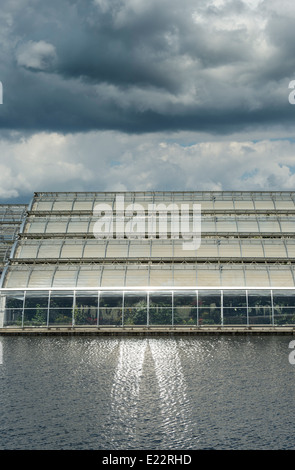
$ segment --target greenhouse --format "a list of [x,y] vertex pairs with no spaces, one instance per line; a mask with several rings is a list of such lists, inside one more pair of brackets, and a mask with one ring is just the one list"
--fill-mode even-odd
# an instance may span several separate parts
[[[197,192],[124,192],[35,193],[28,206],[19,206],[14,218],[14,232],[3,254],[0,308],[0,328],[18,327],[87,327],[168,326],[245,325],[295,325],[295,280],[294,276],[295,242],[295,192],[241,192],[235,191]],[[3,207],[3,218],[9,212]],[[8,228],[3,227],[3,239]]]

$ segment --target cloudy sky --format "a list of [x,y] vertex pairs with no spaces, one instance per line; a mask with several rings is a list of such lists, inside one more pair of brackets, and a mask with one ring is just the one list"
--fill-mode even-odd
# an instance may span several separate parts
[[0,106],[0,202],[30,201],[33,191],[184,190],[293,190],[295,186],[295,106],[289,102],[289,83],[295,79],[295,4],[293,0],[49,0],[1,0],[0,19],[0,78],[3,88],[3,102]]

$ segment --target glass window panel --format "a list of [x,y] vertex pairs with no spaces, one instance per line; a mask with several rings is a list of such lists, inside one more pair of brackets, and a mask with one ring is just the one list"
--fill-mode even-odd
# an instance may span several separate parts
[[9,295],[8,293],[6,296],[6,300],[5,304],[6,308],[21,309],[23,308],[24,297],[24,293],[23,291],[17,292],[17,291]]
[[259,308],[264,307],[271,306],[271,295],[270,291],[266,290],[257,291],[259,290],[255,291],[248,291],[248,306],[251,307]]
[[149,299],[149,323],[152,325],[163,325],[172,324],[172,293],[162,293],[151,293]]
[[77,292],[76,295],[75,302],[74,315],[74,319],[75,325],[97,325],[98,305],[98,292]]
[[68,292],[64,291],[66,292],[53,292],[51,293],[50,302],[50,308],[72,308],[73,306],[73,292]]
[[43,326],[47,325],[47,319],[48,311],[47,307],[43,306],[39,306],[36,308],[25,308],[24,313],[24,326]]
[[124,325],[147,325],[147,293],[125,293],[124,302]]
[[208,325],[213,324],[220,325],[221,323],[221,309],[216,307],[200,307],[199,310],[199,325]]
[[259,305],[255,307],[249,307],[248,314],[249,320],[249,324],[272,324],[272,311],[271,307],[267,307],[259,306]]
[[174,325],[187,324],[197,324],[198,319],[197,296],[196,292],[174,292]]
[[47,308],[48,306],[48,302],[49,292],[47,291],[41,292],[36,291],[36,292],[31,291],[27,291],[26,293],[25,302],[25,308],[35,309],[42,308]]
[[49,313],[49,325],[68,326],[72,326],[73,322],[73,309],[71,308],[64,308],[61,307],[57,308],[50,308]]
[[221,291],[217,290],[218,291],[211,290],[213,291],[199,291],[198,296],[198,301],[199,307],[209,307],[213,308],[222,306],[221,305]]
[[247,308],[239,307],[232,307],[234,308],[225,307],[223,310],[223,324],[226,325],[230,325],[228,324],[235,325],[241,325],[239,324],[246,325],[247,323]]
[[18,326],[18,327],[22,326],[22,318],[23,310],[19,308],[7,308],[5,309],[4,318],[4,326]]
[[226,307],[245,307],[247,306],[246,295],[246,291],[237,291],[239,290],[227,291],[227,290],[223,292],[223,306]]
[[295,291],[289,290],[273,290],[273,301],[274,307],[282,308],[289,307],[295,307]]
[[120,292],[104,293],[102,292],[100,296],[99,305],[99,325],[122,325],[122,314],[123,294]]

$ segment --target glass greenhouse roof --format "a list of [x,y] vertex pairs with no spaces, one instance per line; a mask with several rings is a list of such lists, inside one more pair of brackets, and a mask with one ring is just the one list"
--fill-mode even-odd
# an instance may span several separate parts
[[[2,277],[2,287],[15,289],[30,288],[123,288],[182,287],[254,287],[294,287],[295,227],[295,192],[245,192],[241,191],[185,192],[160,192],[118,192],[36,193],[28,207],[19,207],[19,212],[0,207],[0,220],[11,218],[11,241],[18,235],[12,249]],[[201,208],[201,243],[197,249],[189,250],[183,249],[181,233],[178,238],[171,229],[175,214],[185,217],[186,224],[194,224],[194,203]],[[95,225],[99,218],[96,211],[98,205],[102,215],[111,210],[111,221],[114,227],[136,220],[139,226],[143,221],[145,230],[117,238],[111,230],[102,237],[95,238]],[[154,217],[149,208],[165,204],[167,210],[160,214],[157,224],[166,216],[167,231],[148,234],[146,228]],[[124,200],[124,219],[118,202]]]

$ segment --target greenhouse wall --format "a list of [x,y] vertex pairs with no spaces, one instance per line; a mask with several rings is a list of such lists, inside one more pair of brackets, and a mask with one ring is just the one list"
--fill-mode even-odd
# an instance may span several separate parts
[[1,295],[1,315],[4,327],[45,327],[56,326],[65,327],[94,326],[150,326],[165,325],[169,326],[186,325],[204,326],[209,325],[242,325],[246,326],[257,325],[295,325],[295,289],[227,289],[147,290],[121,290],[51,290],[33,291],[21,290],[3,291]]

